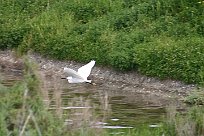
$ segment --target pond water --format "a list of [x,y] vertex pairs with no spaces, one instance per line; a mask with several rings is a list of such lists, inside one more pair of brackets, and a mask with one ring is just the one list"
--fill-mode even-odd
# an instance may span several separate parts
[[4,70],[6,71],[0,69],[0,83],[6,86],[11,86],[18,82],[19,80],[20,82],[23,78],[23,72],[18,70],[19,71],[15,70],[17,71],[13,70],[14,71],[8,71]]
[[[44,74],[42,77],[45,82],[42,88],[43,88],[44,101],[50,111],[56,112],[58,116],[65,118],[65,124],[71,127],[80,127],[85,123],[92,127],[98,128],[115,129],[134,128],[141,125],[146,125],[150,127],[158,127],[160,122],[166,119],[166,107],[172,104],[178,108],[182,108],[182,103],[172,98],[165,98],[152,94],[148,93],[137,93],[134,91],[123,91],[119,88],[110,86],[108,87],[103,84],[98,84],[94,85],[82,83],[83,84],[70,84],[65,80],[60,79],[59,77],[47,76]],[[22,79],[22,73],[17,72],[13,71],[14,72],[1,72],[1,78],[2,76],[1,83],[7,86],[11,85],[15,82]]]

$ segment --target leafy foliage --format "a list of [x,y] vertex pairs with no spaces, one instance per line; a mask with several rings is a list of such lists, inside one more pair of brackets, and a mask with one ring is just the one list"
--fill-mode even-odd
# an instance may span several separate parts
[[135,49],[134,61],[139,65],[139,70],[144,73],[148,75],[159,76],[157,77],[165,78],[170,77],[175,79],[184,80],[185,82],[192,83],[202,83],[203,81],[203,68],[204,64],[201,58],[203,58],[204,49],[203,40],[202,38],[185,38],[181,40],[177,41],[163,37],[162,38],[162,39],[166,39],[164,43],[160,41],[156,41],[148,44],[150,45],[142,46],[141,46]]
[[200,61],[202,57],[202,39],[204,35],[204,24],[203,20],[204,14],[204,3],[198,0],[189,1],[177,0],[143,0],[139,1],[131,0],[116,0],[118,1],[102,0],[97,2],[93,0],[82,0],[78,1],[74,0],[54,1],[41,0],[19,1],[4,0],[0,6],[0,13],[2,16],[0,19],[1,24],[0,29],[0,49],[13,48],[17,48],[21,52],[25,52],[29,50],[33,50],[42,54],[48,56],[58,59],[66,59],[87,62],[91,59],[95,59],[100,64],[105,65],[109,65],[121,70],[132,70],[137,68],[145,74],[152,76],[158,76],[162,78],[172,78],[182,80],[189,83],[199,83],[203,82],[204,73],[203,70],[203,63]]

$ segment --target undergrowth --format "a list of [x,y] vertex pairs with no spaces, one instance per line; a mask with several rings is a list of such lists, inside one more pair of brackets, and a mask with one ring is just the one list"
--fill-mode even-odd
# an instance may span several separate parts
[[94,58],[99,65],[108,65],[120,70],[138,70],[147,75],[180,80],[189,83],[193,83],[202,84],[204,75],[203,69],[204,65],[201,61],[204,53],[203,47],[204,25],[203,16],[204,18],[204,2],[199,0],[183,1],[185,0],[144,0],[140,1],[130,0],[119,0],[115,1],[105,0],[98,1],[90,0],[82,0],[78,1],[74,0],[62,1],[32,0],[28,1],[24,0],[3,0],[0,5],[1,22],[0,45],[0,49],[13,48],[17,48],[19,52],[24,53],[31,49],[44,55],[57,59],[72,60],[83,62],[87,62]]
[[39,85],[39,81],[35,73],[34,72],[33,65],[27,62],[26,65],[27,67],[25,71],[25,76],[23,81],[16,84],[11,87],[5,87],[1,85],[0,90],[0,94],[1,98],[0,103],[0,125],[1,123],[0,131],[0,135],[4,136],[9,135],[20,135],[18,136],[29,135],[33,136],[36,135],[40,136],[45,135],[45,136],[52,135],[64,135],[63,125],[63,121],[55,115],[49,112],[45,107],[41,97]]

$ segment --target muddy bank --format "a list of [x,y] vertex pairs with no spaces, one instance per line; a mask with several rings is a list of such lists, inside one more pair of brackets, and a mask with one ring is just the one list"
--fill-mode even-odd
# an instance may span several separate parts
[[[105,87],[114,89],[115,87],[119,91],[121,91],[117,93],[133,92],[131,93],[143,93],[154,94],[158,96],[167,97],[171,97],[182,98],[187,95],[190,91],[196,88],[194,85],[187,85],[179,81],[169,80],[157,80],[159,79],[143,76],[136,72],[119,72],[109,68],[98,66],[96,61],[96,64],[91,73],[90,78],[98,85]],[[27,57],[31,59],[32,61],[37,63],[39,65],[38,69],[47,76],[56,76],[56,74],[60,81],[62,79],[59,77],[65,77],[63,70],[64,67],[69,67],[76,70],[84,64],[78,63],[71,61],[60,61],[46,58],[42,57],[38,54],[34,53],[29,53]],[[9,71],[9,70],[13,71],[17,71],[17,72],[23,69],[23,62],[21,58],[16,57],[15,53],[14,53],[10,51],[0,51],[0,63],[1,67],[0,68]]]

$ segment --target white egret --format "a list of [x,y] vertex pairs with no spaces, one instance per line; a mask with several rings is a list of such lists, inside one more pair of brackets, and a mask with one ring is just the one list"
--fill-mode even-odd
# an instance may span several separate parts
[[92,67],[95,65],[95,61],[93,60],[91,61],[87,64],[79,68],[78,71],[76,71],[72,69],[66,67],[64,68],[64,72],[68,74],[68,77],[65,79],[67,79],[69,83],[81,83],[86,82],[91,83],[91,80],[89,80],[86,78],[90,75]]

